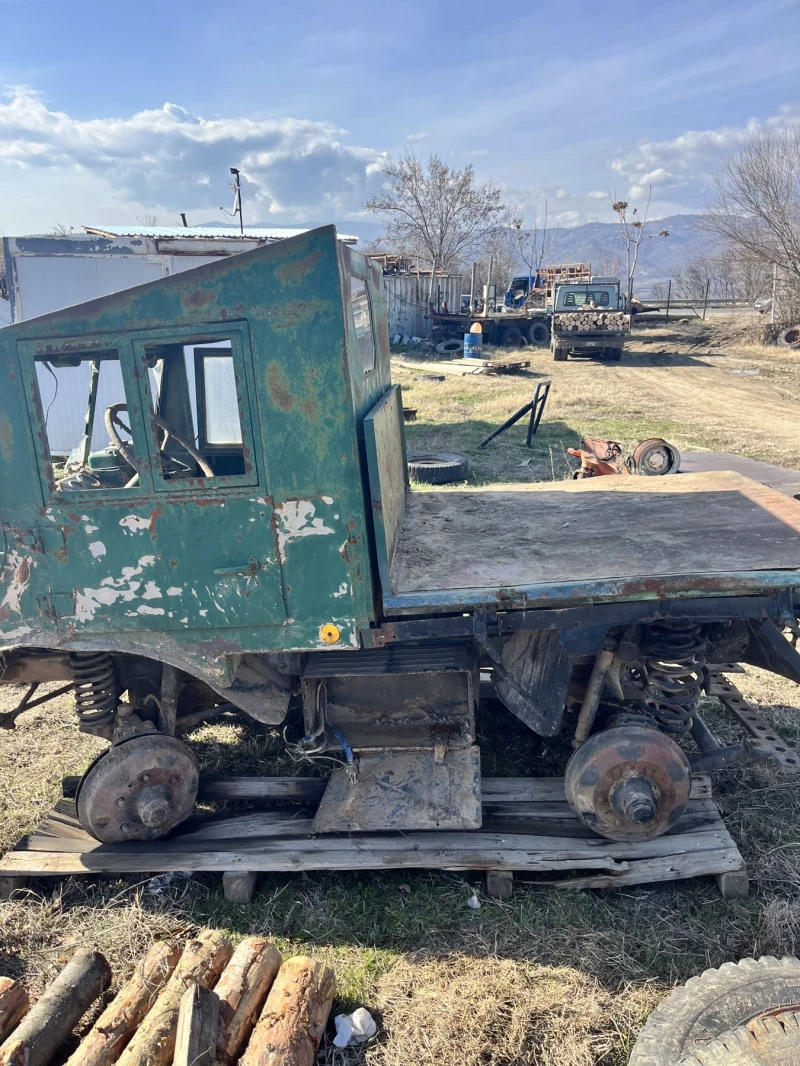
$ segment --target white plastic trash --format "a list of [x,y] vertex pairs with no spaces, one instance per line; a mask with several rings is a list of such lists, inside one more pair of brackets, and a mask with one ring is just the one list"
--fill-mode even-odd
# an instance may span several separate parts
[[335,1017],[336,1036],[333,1041],[334,1046],[342,1048],[355,1044],[366,1042],[377,1032],[377,1024],[365,1007],[359,1007],[351,1015],[339,1015]]

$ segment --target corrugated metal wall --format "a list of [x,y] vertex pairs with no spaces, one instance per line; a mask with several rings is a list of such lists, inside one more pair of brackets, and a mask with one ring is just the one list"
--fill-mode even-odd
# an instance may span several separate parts
[[[385,275],[383,279],[387,306],[389,334],[390,338],[398,334],[421,337],[428,337],[431,333],[431,323],[426,320],[430,287],[430,276],[407,274],[403,275]],[[433,298],[435,305],[437,298],[446,300],[448,309],[454,311],[460,308],[462,289],[462,276],[449,276],[435,279],[434,283]]]

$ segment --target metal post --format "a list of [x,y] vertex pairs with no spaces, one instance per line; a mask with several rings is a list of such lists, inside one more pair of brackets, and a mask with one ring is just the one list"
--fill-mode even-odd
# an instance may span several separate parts
[[778,264],[775,262],[773,272],[773,282],[772,291],[771,310],[770,321],[774,326],[775,320],[775,312],[777,293]]
[[487,317],[488,313],[489,294],[491,283],[493,269],[494,259],[493,255],[490,255],[489,261],[487,281],[485,288],[484,300],[483,317]]
[[666,304],[665,319],[665,324],[668,323],[669,317],[670,304],[671,294],[671,279],[669,279],[668,286],[668,291]]
[[705,293],[702,317],[704,321],[706,318],[706,314],[711,281],[710,277],[707,282]]
[[469,313],[472,314],[474,310],[475,285],[476,269],[476,263],[473,261],[471,271],[470,296]]

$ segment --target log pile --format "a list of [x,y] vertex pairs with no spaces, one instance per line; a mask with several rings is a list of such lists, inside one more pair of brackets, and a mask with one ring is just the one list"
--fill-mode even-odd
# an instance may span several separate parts
[[624,312],[597,310],[591,307],[586,307],[579,311],[555,314],[553,328],[557,333],[568,332],[622,331],[629,329],[629,318]]
[[[159,942],[150,949],[68,1058],[65,1066],[251,1066],[313,1066],[333,1002],[335,979],[332,969],[305,956],[284,960],[277,948],[262,937],[249,937],[234,950],[225,934],[208,930],[181,946],[171,942]],[[30,1009],[26,988],[18,981],[0,976],[0,1066],[49,1066],[54,1061],[63,1062],[81,1018],[111,986],[111,973],[106,959],[96,951],[78,951]]]

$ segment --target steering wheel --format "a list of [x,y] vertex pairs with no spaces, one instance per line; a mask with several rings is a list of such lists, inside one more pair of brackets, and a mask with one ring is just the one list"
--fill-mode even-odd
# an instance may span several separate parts
[[[114,403],[105,410],[104,422],[111,442],[128,465],[138,474],[135,456],[130,442],[123,441],[118,432],[118,428],[130,435],[131,431],[119,417],[121,413],[128,410],[126,403]],[[181,445],[198,465],[206,477],[215,477],[214,471],[192,443],[176,432],[159,415],[152,415],[153,422],[164,434],[158,445],[159,450],[162,454],[170,437]]]

